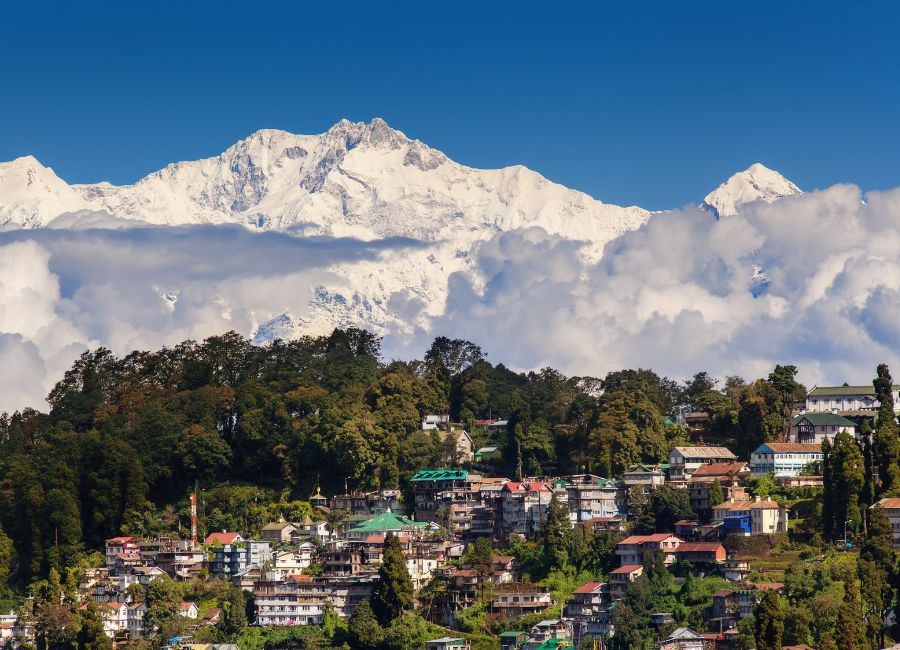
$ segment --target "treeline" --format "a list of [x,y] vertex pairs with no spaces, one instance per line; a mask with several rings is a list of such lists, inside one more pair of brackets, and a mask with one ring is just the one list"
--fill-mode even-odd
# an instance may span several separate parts
[[[489,362],[480,347],[466,341],[437,337],[420,361],[386,361],[381,358],[379,338],[361,329],[335,330],[332,334],[257,347],[234,332],[153,352],[136,351],[120,359],[104,348],[84,353],[48,395],[49,413],[27,410],[0,417],[0,528],[0,569],[22,583],[73,564],[87,552],[101,548],[104,539],[124,532],[136,536],[178,531],[186,522],[186,496],[198,486],[203,491],[201,529],[235,525],[251,531],[267,517],[302,514],[304,502],[318,485],[324,494],[380,487],[404,487],[416,469],[440,465],[445,447],[437,433],[420,430],[424,414],[448,412],[474,435],[476,445],[496,445],[504,452],[498,469],[514,477],[585,471],[613,477],[633,463],[664,461],[671,446],[687,442],[686,428],[676,423],[678,414],[702,408],[713,415],[709,436],[728,440],[740,454],[782,433],[791,401],[803,393],[792,366],[779,366],[769,378],[749,383],[731,376],[721,388],[705,372],[682,384],[645,369],[615,371],[602,378],[566,376],[550,368],[524,374]],[[508,428],[488,436],[472,425],[474,418],[507,418]],[[10,560],[3,560],[4,540],[11,540]]]

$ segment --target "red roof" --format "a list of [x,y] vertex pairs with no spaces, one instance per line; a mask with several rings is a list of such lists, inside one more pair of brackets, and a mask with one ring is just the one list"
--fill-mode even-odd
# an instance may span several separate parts
[[240,533],[236,532],[215,532],[217,533],[212,533],[205,539],[204,544],[208,545],[219,544],[225,545],[234,543],[239,536],[240,538]]
[[547,482],[505,482],[503,489],[512,492],[552,492],[552,487]]
[[605,583],[601,582],[590,582],[586,584],[576,589],[575,589],[574,593],[580,594],[584,594],[593,593],[599,590]]
[[136,541],[135,537],[125,536],[119,536],[121,537],[116,537],[105,540],[107,544],[122,544]]
[[718,462],[704,465],[699,468],[693,473],[692,478],[726,476],[732,476],[747,470],[747,463],[742,461],[737,462]]
[[699,525],[699,521],[695,520],[680,520],[673,525],[678,526],[695,526]]
[[695,543],[684,543],[680,544],[675,553],[690,552],[716,552],[721,548],[724,552],[724,547],[721,543],[707,542],[699,542]]

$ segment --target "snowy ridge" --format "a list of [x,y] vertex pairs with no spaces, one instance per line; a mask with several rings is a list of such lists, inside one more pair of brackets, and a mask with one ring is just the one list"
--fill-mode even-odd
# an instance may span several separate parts
[[[237,224],[256,231],[275,230],[301,236],[321,235],[366,240],[406,237],[428,244],[395,252],[372,261],[338,264],[326,269],[328,284],[297,289],[309,292],[309,309],[304,313],[283,311],[253,313],[256,339],[262,341],[327,331],[335,326],[358,325],[377,330],[407,331],[427,326],[429,318],[444,312],[450,274],[471,269],[480,244],[505,231],[537,226],[561,238],[586,242],[581,255],[596,261],[607,242],[644,224],[652,213],[641,208],[614,206],[550,181],[522,165],[485,171],[461,165],[376,118],[366,124],[343,120],[319,135],[299,135],[272,129],[260,130],[211,158],[170,164],[130,185],[117,186],[107,183],[68,185],[31,156],[0,164],[0,228],[110,228],[146,225]],[[780,175],[758,164],[731,178],[705,198],[705,204],[717,215],[732,214],[740,203],[798,193],[799,189]],[[176,291],[162,302],[169,312],[179,309]]]

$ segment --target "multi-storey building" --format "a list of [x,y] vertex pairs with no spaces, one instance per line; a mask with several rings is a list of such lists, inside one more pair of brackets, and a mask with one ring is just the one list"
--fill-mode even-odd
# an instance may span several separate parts
[[616,544],[616,552],[621,566],[634,565],[642,565],[648,556],[653,557],[657,553],[663,553],[665,564],[671,564],[675,559],[675,552],[684,541],[669,532],[648,535],[633,535],[626,538]]
[[608,583],[611,600],[616,601],[624,597],[628,585],[639,577],[643,572],[643,566],[639,564],[635,565],[626,565],[612,571],[610,574]]
[[688,481],[696,470],[703,465],[714,463],[735,461],[736,457],[731,451],[724,447],[702,446],[676,447],[670,452],[669,459],[670,464],[669,473],[670,480],[674,482],[681,482]]
[[824,440],[832,441],[838,433],[845,432],[856,438],[857,427],[855,422],[835,413],[809,412],[794,417],[792,422],[790,442],[808,444],[821,445]]
[[311,576],[298,575],[283,581],[268,580],[255,583],[254,597],[256,607],[257,625],[264,626],[319,625],[323,622],[325,604],[330,597],[325,585],[315,583]]
[[692,508],[695,512],[701,513],[709,510],[709,489],[713,482],[718,481],[723,493],[723,497],[727,499],[731,497],[739,500],[748,496],[744,487],[739,484],[751,475],[751,471],[747,462],[739,461],[726,463],[713,463],[702,466],[695,470],[687,484]]
[[105,549],[106,567],[114,567],[123,557],[140,559],[140,555],[141,545],[139,540],[133,537],[123,536],[106,539]]
[[503,618],[512,619],[540,612],[554,605],[555,601],[548,590],[535,584],[525,584],[514,583],[497,586],[494,592],[493,611],[498,612]]
[[[862,412],[869,412],[873,414],[879,407],[881,403],[877,400],[873,384],[861,386],[815,387],[807,394],[805,405],[806,412],[831,412],[835,411],[839,413]],[[895,407],[900,404],[900,386],[894,385],[892,390]]]
[[751,454],[750,466],[753,477],[758,477],[773,474],[776,478],[788,476],[798,476],[806,469],[822,461],[823,457],[821,445],[817,444],[785,443],[768,442],[761,445]]
[[211,547],[212,557],[209,564],[210,572],[214,575],[225,579],[229,579],[244,572],[252,567],[261,568],[272,559],[272,550],[269,542],[254,540],[245,541],[218,545]]
[[336,495],[329,500],[330,509],[344,510],[355,516],[375,516],[387,512],[402,512],[402,505],[400,499],[401,493],[400,489],[385,489],[369,492],[355,492],[350,494]]
[[461,532],[469,520],[466,516],[479,501],[481,477],[462,470],[440,469],[442,470],[421,470],[412,477],[411,481],[413,488],[416,520],[426,522],[432,522]]
[[609,586],[603,582],[590,582],[575,589],[571,600],[566,604],[563,615],[573,621],[573,634],[576,647],[580,646],[582,639],[587,636],[601,636],[609,633],[609,619],[608,608],[610,604]]
[[511,482],[504,483],[501,497],[502,509],[502,528],[505,533],[512,533],[526,535],[531,535],[540,530],[542,522],[545,521],[547,508],[552,500],[553,488],[549,483],[541,481],[517,482]]
[[588,474],[564,476],[567,504],[570,513],[570,517],[573,523],[588,521],[598,517],[610,517],[625,513],[627,509],[627,487],[624,482],[604,478]]
[[714,522],[721,522],[725,529],[726,534],[742,536],[761,534],[785,533],[788,529],[788,513],[786,507],[770,500],[761,500],[758,496],[753,500],[739,501],[730,499],[712,508]]

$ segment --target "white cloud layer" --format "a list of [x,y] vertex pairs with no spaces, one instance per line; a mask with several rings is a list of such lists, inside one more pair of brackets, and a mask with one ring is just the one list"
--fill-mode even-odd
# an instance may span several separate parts
[[[750,378],[765,375],[776,362],[800,365],[805,383],[869,382],[877,362],[897,364],[900,341],[900,189],[862,195],[854,185],[839,185],[824,191],[741,207],[739,214],[716,221],[707,212],[693,208],[654,216],[646,225],[609,243],[600,262],[587,262],[581,244],[534,228],[504,232],[476,246],[469,272],[451,275],[447,305],[427,330],[389,326],[384,347],[387,356],[419,357],[433,336],[443,334],[477,341],[496,362],[523,369],[552,365],[568,373],[600,375],[617,368],[643,366],[680,378],[705,369],[719,376],[738,373]],[[0,233],[0,411],[31,405],[43,407],[43,398],[81,350],[102,344],[122,354],[234,329],[248,336],[263,321],[285,312],[303,318],[316,285],[342,282],[326,269],[362,263],[400,264],[409,249],[427,245],[400,239],[365,241],[298,237],[225,226],[108,228],[104,220],[83,214],[58,228]],[[416,296],[397,292],[387,303],[393,315],[409,324],[422,316],[426,304]]]

